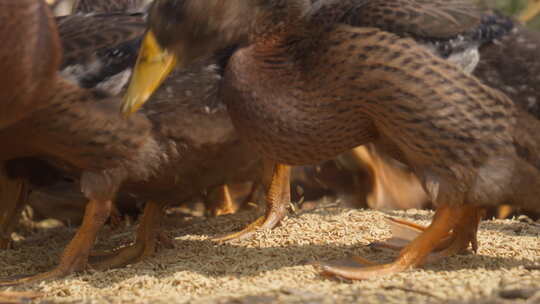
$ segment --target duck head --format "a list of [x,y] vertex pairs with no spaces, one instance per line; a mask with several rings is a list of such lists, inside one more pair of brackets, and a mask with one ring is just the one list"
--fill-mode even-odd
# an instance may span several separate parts
[[122,111],[125,115],[134,112],[144,104],[175,67],[184,68],[196,61],[210,57],[216,53],[231,46],[241,46],[247,44],[255,37],[277,26],[286,24],[292,19],[296,19],[307,12],[311,6],[311,0],[156,0],[150,9],[148,20],[148,30],[143,41],[132,79],[125,97]]

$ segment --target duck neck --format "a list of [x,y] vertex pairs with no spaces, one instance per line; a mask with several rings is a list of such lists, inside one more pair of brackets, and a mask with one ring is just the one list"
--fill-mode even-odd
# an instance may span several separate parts
[[254,17],[251,28],[249,32],[248,39],[249,43],[258,45],[262,47],[280,44],[288,40],[292,37],[301,35],[305,30],[307,26],[306,19],[311,7],[311,0],[257,0],[257,13]]
[[248,44],[253,45],[256,55],[264,57],[294,57],[296,53],[295,50],[302,50],[305,43],[309,44],[315,39],[316,25],[310,23],[311,0],[287,1],[259,0],[267,5],[259,10],[259,15],[253,23],[253,27],[248,38]]

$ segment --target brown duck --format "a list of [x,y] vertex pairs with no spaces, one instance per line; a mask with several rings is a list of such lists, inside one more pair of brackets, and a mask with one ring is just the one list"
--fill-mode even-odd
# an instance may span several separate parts
[[[417,14],[416,10],[423,8],[408,1],[393,3],[382,1],[367,2],[355,0],[339,1],[312,1],[318,9],[313,18],[318,20],[324,24],[335,20],[356,26],[369,26],[381,24],[385,29],[392,30],[401,29],[397,33],[404,37],[411,37],[425,46],[435,54],[459,65],[468,72],[472,71],[478,61],[478,46],[507,30],[512,24],[506,19],[500,19],[495,15],[484,15],[475,7],[460,1],[454,2],[447,6],[451,10],[467,11],[458,21],[454,20],[450,26],[433,18]],[[261,218],[242,231],[224,238],[222,240],[249,236],[255,228],[273,228],[285,215],[284,209],[285,199],[281,206],[277,205],[280,200],[267,195],[268,211],[265,218]],[[382,175],[380,170],[374,176],[373,183],[380,194],[383,185],[380,181]],[[395,7],[402,7],[408,14],[392,18]],[[385,17],[390,21],[381,22],[380,10],[385,10],[391,15]],[[421,200],[423,195],[420,191],[413,190],[410,194],[411,199],[417,197]],[[440,13],[440,7],[429,7],[424,7],[429,13]],[[409,16],[416,19],[414,25],[404,22]],[[394,185],[414,183],[414,178],[410,178],[409,181],[394,183]],[[411,176],[408,172],[400,173],[396,175]],[[374,164],[367,166],[373,169],[380,166]],[[357,148],[364,152],[368,152],[363,148]],[[265,189],[271,189],[266,184]]]
[[[129,14],[125,12],[141,11],[147,1],[137,0],[91,1],[82,0],[75,2],[73,8],[74,15],[56,18],[59,25],[59,32],[65,52],[70,54],[64,57],[64,61],[61,68],[63,76],[74,81],[81,87],[103,89],[114,95],[121,93],[125,87],[135,60],[145,24],[142,18],[142,14]],[[240,206],[233,201],[227,185],[221,185],[205,190],[201,196],[208,208],[208,212],[213,215],[219,215],[233,213]],[[207,73],[200,71],[191,71],[179,74],[178,77],[202,77],[199,84],[196,79],[193,83],[177,81],[178,89],[167,89],[172,92],[188,96],[193,89],[189,87],[195,85],[198,89],[205,91],[199,96],[194,96],[193,100],[204,97],[207,101],[213,98],[214,84],[209,80],[221,78],[217,69],[215,74]],[[229,128],[220,124],[212,125],[216,130]],[[89,42],[91,47],[83,45],[80,40]],[[207,68],[211,68],[215,65],[209,63]],[[91,16],[84,13],[91,13]]]
[[160,81],[164,76],[157,67],[166,66],[165,71],[176,64],[184,66],[227,45],[241,45],[228,62],[220,93],[227,105],[235,127],[268,161],[274,163],[274,174],[269,192],[279,201],[284,185],[280,177],[288,166],[319,162],[359,145],[374,142],[413,169],[431,199],[438,207],[432,224],[403,249],[394,263],[378,265],[366,261],[367,267],[353,268],[323,265],[324,272],[352,279],[364,279],[402,271],[422,264],[436,248],[436,257],[446,256],[476,245],[475,237],[482,206],[511,202],[532,207],[537,205],[536,197],[540,194],[540,166],[533,152],[539,147],[533,131],[536,121],[516,107],[508,97],[486,86],[459,67],[438,57],[432,49],[412,39],[401,37],[388,31],[403,27],[406,33],[429,34],[436,37],[454,36],[470,26],[482,24],[482,18],[464,1],[358,1],[358,7],[369,7],[363,13],[375,23],[368,26],[347,21],[341,13],[329,14],[310,5],[309,1],[247,1],[156,0],[149,19],[150,30],[139,58],[142,75],[134,75],[134,86],[128,90],[124,111],[132,111],[148,98],[155,83],[142,88],[136,84],[152,70]]
[[[499,18],[499,24],[489,30],[493,31],[498,26],[501,33],[496,35],[492,41],[486,41],[479,46],[479,61],[473,72],[475,76],[493,88],[497,88],[510,97],[515,104],[536,118],[540,120],[540,76],[540,62],[536,59],[540,46],[540,33],[513,22],[504,21],[504,18]],[[395,207],[410,206],[410,203],[422,203],[424,191],[416,188],[419,183],[417,179],[399,166],[392,165],[393,161],[384,156],[372,145],[366,148],[356,148],[353,153],[367,165],[375,186],[372,193],[368,197],[369,205],[375,207]],[[512,208],[504,206],[499,209],[496,216],[500,218],[507,218],[512,212]],[[534,210],[520,210],[534,217]],[[484,25],[484,32],[488,29]]]
[[[183,201],[208,189],[222,189],[222,184],[257,180],[261,174],[262,164],[260,158],[238,138],[224,105],[218,98],[217,91],[224,64],[232,52],[227,49],[216,53],[215,57],[188,70],[179,70],[154,97],[154,101],[143,111],[152,127],[151,133],[144,133],[145,129],[134,126],[132,132],[139,132],[150,137],[159,149],[159,160],[153,157],[143,160],[134,159],[133,164],[128,156],[120,159],[127,169],[107,171],[111,185],[102,196],[109,199],[111,195],[115,195],[121,184],[121,193],[132,195],[140,201],[147,201],[135,244],[102,258],[92,266],[99,269],[119,266],[136,261],[154,253],[162,210],[165,205]],[[142,21],[139,15],[116,14],[73,15],[59,19],[59,29],[66,54],[60,74],[73,83],[78,84],[77,90],[84,91],[79,87],[109,87],[106,82],[111,82],[121,88],[121,81],[128,78],[119,76],[135,64],[136,54],[142,35]],[[53,171],[40,160],[29,159],[34,150],[29,150],[27,158],[8,157],[11,175],[28,179],[32,186],[40,183],[34,172]],[[6,284],[15,284],[64,275],[84,268],[89,253],[85,251],[84,261],[72,267],[62,265],[55,272],[22,280],[6,282]],[[104,111],[94,115],[90,112],[90,118],[96,120],[119,115],[118,103],[111,99],[111,106],[98,104]],[[143,178],[136,174],[126,174],[130,168],[144,165],[146,161],[153,161],[153,168],[160,168]],[[99,124],[104,128],[102,140],[114,146],[117,139],[104,136],[116,129],[107,129],[108,124]],[[36,114],[28,124],[33,126],[49,125],[40,121],[41,116]],[[58,97],[59,105],[74,111],[86,104],[63,105]],[[26,125],[21,123],[19,128],[13,130],[26,136]],[[60,176],[72,171],[59,165]],[[85,229],[89,211],[88,206],[81,229]],[[76,128],[68,120],[62,128]],[[86,153],[85,147],[74,144],[74,148]],[[110,210],[101,214],[103,222],[108,217]],[[28,137],[31,145],[39,139]],[[85,191],[85,175],[80,181]],[[94,224],[92,233],[97,232],[99,226]],[[119,123],[129,124],[133,118]],[[66,98],[75,98],[71,92]],[[82,99],[90,106],[97,106]],[[111,51],[116,56],[107,56]],[[100,181],[97,175],[94,182]],[[72,142],[77,138],[69,138]]]
[[[13,42],[9,48],[3,48],[1,52],[2,62],[19,63],[15,66],[7,66],[17,75],[31,79],[30,83],[21,82],[11,87],[9,82],[2,83],[2,92],[11,91],[14,96],[26,96],[21,92],[31,92],[36,83],[45,82],[48,86],[39,86],[36,92],[22,100],[28,103],[26,109],[17,104],[20,108],[31,113],[20,118],[0,130],[0,137],[4,145],[0,157],[6,174],[5,179],[19,179],[26,185],[36,179],[47,180],[47,175],[57,170],[65,171],[81,181],[81,190],[89,200],[83,224],[63,253],[59,266],[49,272],[13,281],[3,281],[0,286],[58,277],[85,268],[89,252],[93,245],[97,232],[109,215],[111,201],[124,178],[145,179],[159,167],[162,155],[161,148],[151,134],[151,123],[141,114],[129,119],[118,119],[120,100],[111,97],[101,91],[82,89],[61,78],[57,72],[60,62],[61,50],[56,27],[45,2],[40,0],[23,0],[15,2],[6,0],[0,2],[0,11],[6,13],[1,39]],[[15,201],[17,205],[24,203],[25,191],[21,191],[19,198]],[[44,66],[48,70],[39,72]],[[4,108],[12,108],[10,103]],[[49,53],[51,60],[46,60]]]
[[[31,1],[11,2],[2,0],[1,4],[0,17],[4,25],[0,31],[0,36],[10,48],[4,47],[0,52],[0,64],[3,72],[0,76],[2,87],[0,98],[3,104],[3,109],[0,115],[0,131],[21,120],[51,103],[51,101],[41,96],[43,91],[53,86],[55,70],[61,59],[60,53],[52,51],[59,47],[60,43],[57,37],[48,35],[47,26],[54,26],[52,21],[48,19],[49,13],[41,2]],[[19,201],[25,200],[26,187],[23,180],[7,178],[4,162],[0,166],[0,194],[2,201],[0,208],[0,248],[9,248],[11,239],[11,233],[17,221],[13,220],[20,212],[23,205]],[[43,45],[43,51],[37,51],[37,45]],[[24,43],[19,37],[28,37]],[[21,26],[19,20],[25,20]],[[45,22],[41,19],[44,15]],[[18,54],[26,54],[22,57]]]
[[[492,24],[491,28],[484,26],[483,31],[498,31],[491,41],[484,41],[478,49],[479,59],[477,66],[472,69],[475,76],[490,86],[498,89],[510,97],[515,104],[525,110],[537,119],[540,119],[540,68],[540,61],[536,60],[540,47],[540,33],[513,22],[499,18],[499,24]],[[382,155],[372,144],[367,148],[356,148],[353,154],[367,165],[375,187],[369,196],[368,201],[370,206],[401,206],[405,203],[421,203],[424,190],[415,188],[419,184],[418,180],[405,169],[391,165],[393,161]],[[507,218],[513,209],[508,206],[500,207],[497,217],[502,218]],[[521,210],[534,217],[534,210]]]
[[[170,158],[167,167],[157,176],[140,185],[127,184],[120,192],[124,195],[128,193],[143,201],[148,200],[164,205],[181,202],[195,195],[201,195],[205,201],[211,214],[216,215],[231,213],[237,209],[226,186],[218,182],[236,183],[260,179],[261,162],[259,158],[238,139],[224,105],[217,96],[217,87],[226,61],[232,49],[219,51],[215,58],[196,67],[176,72],[157,93],[153,98],[155,102],[145,112],[157,128],[157,138],[163,139],[163,145],[169,148],[165,151]],[[139,14],[115,14],[75,15],[59,18],[59,30],[63,45],[70,55],[65,57],[61,74],[85,88],[106,88],[111,94],[118,94],[122,89],[133,66],[142,34],[140,30],[143,25]],[[144,221],[150,221],[154,224],[159,224],[159,218],[144,217]],[[80,47],[80,39],[88,42],[93,47]],[[146,237],[141,240],[155,239]],[[284,204],[282,214],[287,206]]]
[[[129,76],[123,76],[125,80],[121,81],[123,72],[127,68],[125,62],[134,61],[137,56],[133,53],[137,46],[133,43],[140,41],[140,37],[144,31],[144,22],[141,14],[107,16],[97,15],[93,18],[78,15],[55,18],[61,39],[60,43],[63,51],[63,59],[60,65],[60,72],[61,76],[84,88],[98,88],[106,90],[112,94],[116,94],[125,83]],[[0,247],[7,248],[10,244],[10,235],[18,221],[19,214],[27,199],[26,194],[28,186],[23,183],[23,179],[16,179],[11,176],[11,178],[2,178],[0,184],[3,201],[0,217]],[[34,83],[47,82],[47,86],[43,85],[43,88],[51,88],[50,83],[57,77],[48,76],[35,79]],[[43,185],[44,180],[53,180],[37,176],[38,180],[34,179],[34,186]],[[40,170],[49,172],[42,176],[52,177],[50,167],[40,165]],[[54,99],[48,98],[34,100],[35,103],[48,103]],[[21,161],[13,162],[9,164],[21,170]],[[36,65],[43,64],[38,61],[36,56],[28,56],[27,60],[35,60]],[[24,82],[21,82],[18,88],[25,87]],[[23,166],[29,167],[29,163],[25,160]],[[104,23],[97,20],[109,20]],[[34,74],[27,71],[28,76]],[[63,175],[58,172],[57,177]],[[87,22],[91,19],[95,22]],[[61,52],[56,52],[57,56]],[[56,61],[46,61],[52,63]],[[133,48],[130,52],[129,47]]]

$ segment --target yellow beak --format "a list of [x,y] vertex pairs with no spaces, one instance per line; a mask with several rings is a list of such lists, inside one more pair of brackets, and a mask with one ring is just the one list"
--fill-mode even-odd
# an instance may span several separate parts
[[168,52],[160,47],[152,31],[148,31],[144,38],[127,92],[124,97],[121,110],[124,115],[128,115],[135,112],[150,98],[153,93],[162,83],[167,77],[176,65],[177,61],[176,56]]

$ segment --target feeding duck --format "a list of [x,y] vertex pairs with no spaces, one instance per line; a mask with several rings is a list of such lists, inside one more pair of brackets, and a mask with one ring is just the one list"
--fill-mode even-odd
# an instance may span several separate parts
[[[61,75],[84,88],[97,88],[102,89],[114,95],[120,94],[124,89],[131,73],[145,26],[142,13],[126,13],[141,10],[146,1],[123,0],[107,1],[92,1],[80,0],[75,3],[73,10],[75,14],[57,18],[60,35],[65,54],[61,70]],[[231,214],[237,209],[237,205],[233,202],[227,185],[221,185],[205,190],[202,196],[208,208],[209,213],[214,215]],[[219,75],[203,75],[196,70],[191,73],[183,73],[178,77],[215,77],[219,79]],[[176,93],[183,94],[191,94],[192,89],[187,86],[193,84],[185,82],[177,85],[185,91],[171,90]],[[80,38],[90,43],[92,47],[81,47]],[[212,92],[206,92],[205,98],[209,99]],[[215,125],[216,131],[222,125]],[[211,84],[206,89],[211,90]],[[208,69],[213,65],[209,64]]]
[[[43,3],[32,1],[24,1],[18,2],[2,1],[3,8],[0,14],[0,18],[4,21],[4,25],[0,31],[0,37],[11,47],[0,50],[0,64],[3,72],[1,78],[2,87],[0,98],[4,104],[0,119],[0,131],[30,115],[34,112],[50,104],[50,100],[41,96],[43,91],[52,86],[54,79],[55,67],[60,61],[60,54],[51,50],[57,49],[60,41],[54,36],[47,35],[46,26],[53,26],[51,21],[47,19],[49,12],[42,7]],[[5,171],[5,165],[3,162],[0,166],[0,194],[3,202],[0,208],[0,248],[6,248],[10,246],[11,233],[16,223],[15,219],[20,212],[23,204],[19,202],[25,200],[26,186],[23,180],[13,179],[8,178]],[[36,12],[40,12],[46,17],[44,22]],[[38,54],[38,45],[42,45],[44,50]],[[19,27],[19,19],[27,20]],[[19,37],[28,37],[27,41],[22,41]]]
[[[105,90],[111,94],[116,95],[122,92],[129,78],[135,60],[145,24],[142,18],[142,14],[113,13],[96,13],[89,15],[80,13],[78,5],[75,9],[78,14],[57,18],[59,32],[66,55],[61,68],[61,75],[84,88],[97,88]],[[228,193],[227,184],[208,189],[208,195],[203,195],[208,204],[209,212],[216,215],[232,213],[235,209]],[[180,94],[188,96],[196,89],[206,91],[199,96],[195,95],[192,99],[201,98],[209,100],[213,97],[213,83],[202,79],[199,85],[196,80],[192,83],[179,81],[174,82],[180,89],[168,89],[169,95]],[[216,69],[215,75],[201,71],[187,71],[178,75],[179,78],[192,77],[196,79],[200,77],[219,80],[219,67],[209,63],[207,69]],[[80,47],[81,38],[88,42],[92,47]],[[222,128],[228,130],[228,126],[217,124],[211,127],[216,130]],[[201,105],[202,108],[209,105]],[[165,96],[160,99],[166,100]],[[206,85],[209,87],[200,87]]]
[[[56,56],[60,54],[59,48],[63,50],[63,57],[59,67],[62,78],[69,80],[81,88],[92,88],[96,87],[107,91],[111,94],[116,94],[126,82],[129,76],[125,71],[130,66],[126,66],[126,62],[134,62],[136,57],[135,52],[144,29],[144,22],[141,14],[124,15],[116,14],[107,16],[97,15],[91,18],[82,15],[76,15],[64,17],[57,17],[56,21],[61,39],[56,46],[50,46],[57,49]],[[11,234],[17,224],[20,213],[25,204],[28,186],[23,183],[24,179],[6,178],[5,173],[0,184],[2,188],[1,194],[4,202],[0,214],[0,228],[1,232],[0,248],[6,248],[10,246]],[[51,88],[51,82],[55,77],[47,75],[33,80],[36,84],[44,81],[41,91]],[[34,100],[37,108],[42,103],[46,104],[53,99]],[[38,61],[36,57],[28,56],[27,60]],[[18,88],[25,87],[24,82],[21,82]],[[97,22],[106,18],[109,22]],[[85,46],[80,48],[82,38]],[[28,75],[39,75],[26,71]],[[59,63],[53,60],[46,61],[52,63]],[[36,61],[36,65],[45,65]],[[90,18],[95,22],[89,22]]]
[[[260,158],[237,137],[224,104],[218,99],[217,91],[224,65],[232,51],[227,49],[216,52],[216,56],[198,66],[185,70],[179,70],[154,97],[154,102],[144,109],[144,116],[152,127],[151,132],[133,125],[132,132],[149,137],[159,150],[158,158],[152,157],[132,163],[128,157],[119,160],[125,168],[108,170],[107,189],[99,196],[107,199],[116,194],[120,186],[120,193],[129,194],[141,201],[147,201],[135,244],[121,249],[107,257],[103,256],[92,266],[99,269],[125,265],[154,253],[163,205],[177,203],[212,188],[220,189],[223,184],[256,180],[261,175],[262,163]],[[59,21],[59,29],[67,55],[59,75],[65,76],[65,86],[85,92],[81,87],[106,82],[108,76],[114,76],[129,68],[129,63],[134,64],[136,51],[140,41],[133,34],[141,29],[141,21],[138,16],[118,14],[107,15],[93,14],[68,16]],[[22,123],[11,130],[25,136],[28,130],[38,130],[50,128],[44,115],[64,118],[53,110],[68,111],[62,128],[78,132],[78,125],[66,120],[72,116],[69,111],[85,111],[85,104],[92,112],[94,104],[82,99],[79,106],[73,92],[68,92],[61,95],[71,102],[64,106],[62,98],[56,98],[57,104],[42,115],[35,115],[27,122],[33,129]],[[66,263],[64,259],[55,271],[33,277],[0,283],[0,285],[9,285],[62,276],[71,272],[84,269],[90,245],[84,243],[85,252],[72,255],[78,259],[76,265]],[[111,105],[97,104],[104,109],[99,113],[88,112],[89,117],[104,130],[102,136],[88,142],[98,150],[101,140],[115,146],[115,138],[108,138],[110,123],[100,124],[99,120],[120,115],[114,99],[110,99]],[[52,170],[37,170],[38,166],[49,166],[40,161],[31,163],[14,152],[18,158],[13,160],[14,156],[6,157],[11,165],[11,175],[32,180],[32,173]],[[116,64],[103,64],[104,59],[112,59],[102,54],[109,52],[112,45],[117,45],[121,33],[125,34],[122,51]],[[136,174],[127,174],[131,168],[144,165],[148,161],[152,161],[152,173],[141,178]],[[88,177],[94,183],[100,183],[100,176],[94,173],[90,177],[82,176],[81,185],[84,194],[88,196]],[[81,230],[86,228],[90,219],[92,207],[87,207]],[[31,145],[49,141],[49,131],[40,141],[31,137],[27,137]],[[93,238],[99,227],[95,223],[87,238]],[[100,210],[101,220],[106,220],[109,210]],[[72,147],[87,152],[84,147],[74,142]],[[68,132],[70,143],[78,138]],[[61,172],[70,172],[69,168],[58,166]],[[80,50],[76,43],[81,40],[85,42]],[[119,122],[127,125],[134,119]],[[93,65],[98,68],[92,70],[85,67]],[[49,153],[56,152],[53,145]],[[96,159],[96,167],[102,160]],[[54,126],[54,132],[61,128]],[[108,154],[103,154],[107,161]],[[58,137],[63,134],[53,134]],[[96,156],[89,154],[88,158]],[[113,70],[116,65],[119,69]]]
[[[47,84],[30,96],[37,109],[27,106],[31,113],[0,130],[0,137],[5,145],[0,155],[7,178],[23,180],[25,184],[58,170],[80,179],[81,190],[89,200],[82,225],[62,255],[59,266],[49,272],[13,281],[3,281],[0,285],[7,285],[63,276],[86,267],[88,254],[93,245],[97,232],[109,215],[112,200],[118,187],[126,177],[144,179],[151,175],[159,166],[163,155],[160,147],[152,136],[150,121],[141,114],[128,119],[118,119],[120,100],[98,90],[85,90],[61,78],[57,72],[60,64],[61,48],[55,23],[45,2],[40,0],[23,0],[15,2],[4,0],[0,3],[0,12],[10,12],[1,38],[12,42],[11,47],[2,49],[3,62],[22,62],[13,68],[12,76],[29,72],[26,77],[35,78],[35,83],[19,83],[12,88],[2,83],[3,92],[11,90],[22,96],[45,78]],[[23,198],[16,203],[25,203]],[[49,70],[40,72],[45,66]]]
[[[370,2],[354,0],[339,1],[329,0],[320,1],[305,1],[301,3],[307,7],[313,3],[314,16],[310,19],[321,21],[321,28],[334,22],[346,23],[355,26],[381,26],[387,30],[395,31],[403,37],[412,37],[435,54],[459,65],[468,73],[473,70],[478,61],[478,46],[487,41],[491,40],[512,27],[511,21],[492,14],[482,14],[479,9],[469,3],[461,1],[454,1],[444,6],[438,2],[435,6],[422,6],[415,2],[410,0],[388,2],[382,1],[374,1]],[[153,27],[172,27],[169,31],[163,31],[165,43],[174,44],[177,39],[173,29],[176,23],[174,10],[178,11],[192,4],[179,1],[167,1],[154,4],[153,15],[163,14],[164,18],[158,17],[150,21]],[[267,198],[268,211],[265,217],[258,219],[243,230],[220,239],[224,240],[247,237],[257,228],[273,228],[285,215],[284,209],[285,199],[281,204],[279,199]],[[232,33],[238,29],[234,29],[224,35],[235,34],[237,41],[228,43],[241,43],[250,35],[243,31]],[[204,38],[201,42],[196,40],[188,51],[198,53],[197,49],[209,40]],[[164,77],[159,70],[152,72],[153,65],[145,65],[146,73],[156,73],[157,78]],[[141,58],[152,56],[156,53],[155,47],[151,46],[148,53],[141,53]],[[162,59],[163,64],[168,64],[167,70],[175,61],[166,56]],[[286,165],[280,163],[276,172],[281,173],[290,170]],[[454,19],[448,19],[452,11],[465,12]],[[145,99],[150,94],[146,91],[135,98]],[[201,40],[197,37],[192,37],[189,33],[185,33],[186,39]],[[148,44],[153,43],[153,35],[148,35]],[[274,189],[272,193],[279,193],[283,191]],[[406,18],[415,18],[411,23]],[[418,11],[425,11],[426,14],[419,14]],[[282,183],[278,183],[283,187],[289,187]],[[230,16],[222,16],[222,18],[233,18]],[[266,185],[264,189],[273,189]],[[226,19],[233,23],[238,21]],[[136,104],[133,98],[130,103]],[[314,149],[311,153],[319,153]],[[267,5],[273,5],[271,0]],[[336,137],[332,141],[339,141]],[[292,7],[299,5],[293,3]],[[449,12],[443,11],[445,7]],[[168,8],[172,9],[165,13]],[[133,83],[137,82],[136,78]]]
[[[351,15],[335,10],[330,14],[304,0],[281,1],[156,0],[151,10],[148,31],[139,56],[138,66],[124,102],[123,113],[132,112],[145,102],[155,87],[175,65],[186,66],[227,45],[236,44],[241,47],[229,59],[220,92],[237,130],[275,169],[269,191],[279,200],[283,187],[282,176],[289,166],[316,163],[359,145],[374,142],[395,158],[410,166],[437,207],[432,223],[401,252],[399,257],[390,264],[378,265],[365,261],[368,267],[350,268],[325,264],[322,269],[326,273],[352,279],[364,279],[399,272],[423,264],[436,248],[438,258],[475,246],[475,238],[482,207],[507,202],[535,207],[540,187],[540,167],[534,152],[539,148],[533,130],[538,124],[529,114],[517,108],[507,96],[485,85],[462,68],[435,53],[455,50],[456,45],[427,44],[408,38],[413,36],[443,38],[460,36],[460,40],[475,39],[485,31],[467,30],[486,21],[467,1],[432,1],[428,3],[410,0],[378,1],[358,1],[356,14]],[[458,49],[468,51],[467,44],[457,43]],[[457,35],[464,32],[472,35]]]
[[[516,105],[525,110],[537,119],[540,119],[540,107],[539,103],[540,93],[540,63],[537,59],[537,55],[540,48],[540,33],[517,23],[507,21],[503,18],[494,24],[499,28],[496,35],[491,35],[493,40],[486,39],[479,45],[478,52],[479,58],[476,66],[467,70],[488,85],[501,91],[511,98]],[[395,166],[372,145],[361,148],[357,148],[354,153],[362,160],[369,165],[369,169],[373,172],[372,180],[379,185],[369,197],[369,201],[384,206],[386,202],[422,202],[422,190],[413,191],[419,183],[415,177],[409,175],[407,171]],[[498,214],[498,218],[507,218],[512,209],[508,206],[504,206]],[[412,196],[413,200],[403,199],[403,195]],[[389,191],[377,191],[377,189],[389,189]],[[523,210],[531,213],[535,210]],[[494,31],[494,26],[489,30]]]

